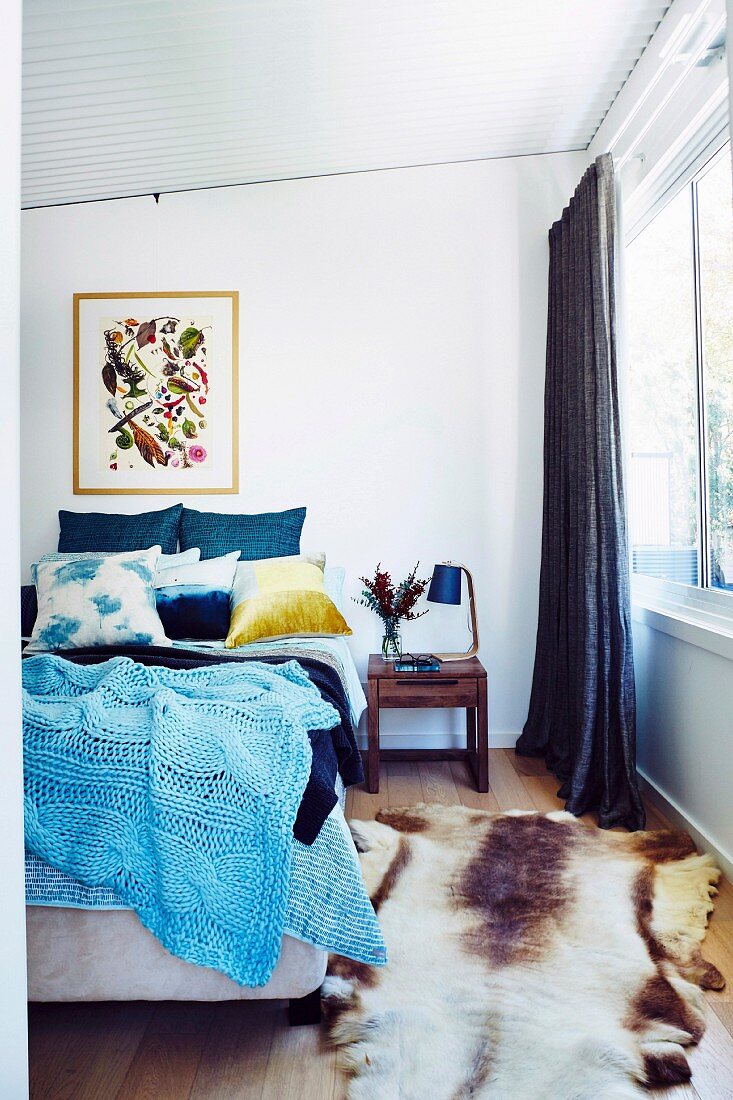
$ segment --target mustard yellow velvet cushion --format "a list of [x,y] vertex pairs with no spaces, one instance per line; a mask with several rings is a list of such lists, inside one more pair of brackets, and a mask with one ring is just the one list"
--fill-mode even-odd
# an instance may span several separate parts
[[328,636],[349,635],[353,632],[325,591],[324,582],[325,555],[303,555],[238,563],[231,599],[231,616],[226,648],[233,648],[253,642],[296,636]]

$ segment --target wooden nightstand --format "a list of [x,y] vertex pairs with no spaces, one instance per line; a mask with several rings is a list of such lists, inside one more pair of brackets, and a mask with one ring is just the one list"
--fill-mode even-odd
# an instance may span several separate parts
[[[367,787],[371,793],[379,792],[379,760],[466,760],[473,773],[479,793],[489,790],[488,766],[488,734],[487,673],[478,658],[444,663],[438,672],[418,673],[396,673],[393,662],[385,662],[380,655],[370,655],[368,670],[368,740]],[[466,749],[431,749],[379,750],[379,708],[466,708]]]

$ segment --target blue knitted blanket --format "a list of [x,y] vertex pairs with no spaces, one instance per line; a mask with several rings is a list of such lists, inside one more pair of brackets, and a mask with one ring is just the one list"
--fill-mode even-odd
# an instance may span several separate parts
[[339,719],[295,661],[276,666],[257,663],[217,665],[188,670],[145,667],[121,656],[95,666],[78,666],[57,656],[39,655],[23,662],[26,844],[50,864],[88,885],[110,887],[170,952],[188,961],[215,968],[244,986],[265,984],[277,962],[285,917],[295,818],[309,775],[311,753],[307,730],[331,728]]

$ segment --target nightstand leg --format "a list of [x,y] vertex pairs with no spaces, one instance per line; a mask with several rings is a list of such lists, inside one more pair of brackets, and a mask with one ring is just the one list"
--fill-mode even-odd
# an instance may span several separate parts
[[478,679],[477,732],[477,769],[476,778],[478,791],[484,793],[489,791],[489,763],[487,686],[486,679]]
[[469,772],[477,785],[478,790],[478,764],[476,734],[476,708],[466,708],[466,736],[467,764]]
[[379,793],[379,715],[378,682],[371,679],[368,683],[368,742],[367,777],[367,788],[370,793]]
[[466,746],[469,753],[472,754],[475,764],[476,744],[476,712],[475,708],[466,708]]

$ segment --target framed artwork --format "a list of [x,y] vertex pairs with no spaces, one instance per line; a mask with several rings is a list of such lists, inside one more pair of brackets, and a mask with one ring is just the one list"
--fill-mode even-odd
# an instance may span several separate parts
[[238,491],[238,292],[74,294],[74,494],[161,494],[234,493]]

